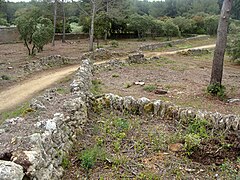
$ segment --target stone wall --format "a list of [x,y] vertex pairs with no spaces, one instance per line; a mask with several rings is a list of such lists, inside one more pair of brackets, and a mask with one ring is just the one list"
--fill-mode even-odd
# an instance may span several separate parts
[[195,118],[208,120],[212,124],[215,129],[220,129],[234,131],[240,131],[240,116],[231,114],[227,115],[221,114],[217,112],[215,113],[204,111],[197,110],[193,108],[189,107],[183,108],[175,105],[169,102],[165,102],[160,100],[151,101],[145,97],[138,99],[136,99],[130,96],[122,97],[117,95],[111,94],[106,94],[92,101],[92,105],[93,109],[98,107],[102,107],[109,108],[113,110],[117,110],[123,112],[127,112],[131,114],[141,115],[145,115],[159,117],[163,119],[171,119],[179,121],[187,121]]
[[181,44],[181,43],[191,40],[200,40],[207,39],[211,36],[207,35],[199,35],[199,36],[187,38],[176,40],[164,42],[150,44],[144,45],[139,48],[141,50],[145,50],[143,51],[151,50],[149,51],[164,47],[171,45]]
[[20,40],[20,35],[16,27],[1,27],[0,30],[0,44],[5,43],[12,43],[19,42]]
[[[92,67],[90,60],[83,60],[81,67],[79,69],[71,86],[72,92],[64,101],[59,100],[58,104],[62,105],[61,108],[53,107],[59,111],[44,118],[40,117],[32,118],[15,118],[6,120],[0,127],[1,142],[0,145],[0,180],[20,180],[24,179],[47,180],[51,179],[52,180],[61,178],[63,174],[63,169],[61,166],[62,160],[71,148],[73,143],[76,139],[76,133],[79,132],[87,120],[87,106],[89,90],[91,85]],[[55,96],[56,91],[50,91],[41,97],[40,101],[36,99],[32,101],[31,108],[36,110],[43,111],[46,109],[45,104],[50,102]]]
[[31,62],[23,66],[24,71],[27,72],[38,71],[49,68],[50,67],[58,67],[62,65],[69,65],[79,63],[81,62],[80,58],[72,58],[59,55],[52,55],[50,56],[44,57],[39,59],[39,60]]

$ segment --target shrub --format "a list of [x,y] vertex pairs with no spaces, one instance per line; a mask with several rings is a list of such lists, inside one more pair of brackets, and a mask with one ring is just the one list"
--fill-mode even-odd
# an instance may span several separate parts
[[222,85],[218,83],[213,83],[215,84],[210,84],[207,88],[207,92],[214,96],[216,96],[222,99],[225,98],[226,94],[225,93],[226,88]]
[[112,47],[114,47],[115,48],[119,46],[119,45],[118,41],[114,40],[110,41],[111,48]]
[[143,90],[145,91],[152,92],[157,89],[157,86],[155,85],[148,85],[144,86]]
[[191,155],[194,150],[200,145],[201,141],[201,139],[199,135],[198,134],[190,133],[192,134],[187,134],[185,137],[185,142],[184,147],[186,151],[187,155]]

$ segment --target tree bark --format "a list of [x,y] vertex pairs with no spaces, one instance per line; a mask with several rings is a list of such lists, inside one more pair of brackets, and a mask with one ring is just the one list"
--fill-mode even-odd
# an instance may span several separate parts
[[96,10],[96,2],[93,0],[91,0],[92,6],[92,14],[91,21],[90,36],[89,51],[93,51],[93,47],[94,33],[94,22]]
[[63,20],[62,24],[63,22],[63,30],[62,39],[62,43],[65,43],[66,42],[65,37],[65,32],[66,20],[65,13],[64,0],[62,0],[62,8],[63,18],[62,22]]
[[54,5],[54,29],[52,42],[52,46],[55,46],[55,39],[56,27],[57,13],[57,0],[55,0]]
[[223,69],[223,66],[225,50],[227,43],[227,33],[230,15],[231,10],[232,8],[233,0],[224,0],[221,12],[221,14],[218,27],[217,37],[213,60],[211,77],[210,84],[214,84],[218,83],[220,86],[222,82]]

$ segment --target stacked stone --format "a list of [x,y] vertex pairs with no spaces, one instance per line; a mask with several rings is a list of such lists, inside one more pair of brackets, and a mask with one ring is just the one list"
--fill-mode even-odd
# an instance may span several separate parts
[[[32,129],[28,129],[27,135],[25,135],[13,138],[10,142],[2,142],[7,144],[0,154],[0,179],[3,180],[8,180],[10,179],[15,180],[30,179],[47,180],[49,179],[54,180],[61,179],[63,173],[63,169],[61,165],[63,159],[71,148],[76,137],[76,132],[79,132],[87,120],[87,96],[91,85],[92,67],[89,60],[83,60],[82,66],[79,68],[74,81],[71,85],[72,90],[72,94],[68,101],[64,102],[64,106],[63,113],[55,113],[53,119],[45,119],[34,124]],[[26,125],[27,124],[22,123],[28,119],[16,118],[7,120],[0,128],[0,134],[6,131],[11,132],[13,127],[17,126],[24,130]],[[37,110],[45,110],[46,108],[43,103],[33,100],[33,107]],[[48,98],[49,94],[45,97]]]
[[199,35],[201,36],[191,37],[189,38],[176,40],[164,42],[151,44],[144,45],[139,48],[139,49],[143,51],[150,50],[154,50],[159,48],[168,46],[169,44],[174,45],[178,44],[191,40],[197,40],[206,39],[210,37],[209,35]]
[[173,119],[179,121],[186,121],[190,119],[194,119],[195,118],[208,120],[215,128],[220,129],[225,129],[235,131],[240,131],[240,116],[231,114],[227,115],[224,115],[217,112],[215,113],[204,111],[197,110],[190,107],[185,108],[181,108],[169,102],[165,102],[160,100],[150,101],[149,99],[145,98],[136,99],[130,96],[122,97],[112,94],[105,94],[105,95],[95,100],[93,106],[97,106],[99,105],[116,110],[122,111],[126,111],[132,114],[145,115],[149,115],[159,117],[165,119]]

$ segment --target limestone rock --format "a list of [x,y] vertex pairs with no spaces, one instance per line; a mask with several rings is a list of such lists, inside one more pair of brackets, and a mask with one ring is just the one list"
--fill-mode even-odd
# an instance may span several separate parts
[[24,176],[23,169],[23,167],[15,163],[10,161],[6,161],[0,160],[0,179],[3,180],[22,180]]

